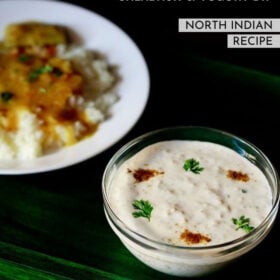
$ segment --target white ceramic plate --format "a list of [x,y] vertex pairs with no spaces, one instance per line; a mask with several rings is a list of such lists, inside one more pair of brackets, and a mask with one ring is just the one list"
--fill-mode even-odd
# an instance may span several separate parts
[[140,117],[146,105],[148,99],[150,82],[149,75],[146,63],[140,51],[133,41],[117,26],[103,17],[93,12],[77,6],[61,2],[41,0],[5,0],[0,2],[0,39],[3,38],[3,32],[6,25],[10,23],[31,20],[35,20],[43,22],[63,25],[76,33],[82,41],[83,47],[99,51],[106,55],[110,64],[117,65],[121,79],[117,91],[120,99],[111,109],[112,117],[101,124],[98,130],[92,137],[78,143],[68,148],[65,148],[55,153],[28,161],[21,161],[17,160],[9,161],[4,161],[0,159],[0,174],[28,174],[53,170],[69,166],[75,164],[92,157],[100,153],[114,144],[119,140],[133,127]]

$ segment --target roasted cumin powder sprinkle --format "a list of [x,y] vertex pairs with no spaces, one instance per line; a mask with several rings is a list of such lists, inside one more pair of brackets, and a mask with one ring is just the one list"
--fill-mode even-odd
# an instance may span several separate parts
[[246,182],[250,180],[249,176],[245,173],[240,172],[238,171],[228,170],[227,173],[227,177],[231,179],[241,181]]
[[181,234],[180,238],[186,242],[186,243],[190,245],[193,244],[207,243],[211,241],[211,239],[210,238],[206,236],[201,234],[202,233],[193,233],[187,229]]
[[133,177],[135,178],[136,182],[141,182],[146,181],[157,175],[163,174],[165,173],[157,170],[151,169],[144,169],[140,168],[133,171],[129,169],[128,170],[129,173],[132,173]]

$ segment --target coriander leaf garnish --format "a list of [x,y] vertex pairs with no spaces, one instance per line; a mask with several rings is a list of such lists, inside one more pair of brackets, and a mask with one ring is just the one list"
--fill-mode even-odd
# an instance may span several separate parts
[[183,167],[185,170],[186,171],[190,171],[196,174],[199,174],[202,170],[203,172],[204,168],[200,166],[199,165],[199,161],[196,160],[192,158],[191,159],[187,159],[184,163]]
[[151,214],[153,207],[149,201],[139,200],[134,200],[134,202],[132,204],[133,208],[137,210],[139,210],[132,213],[132,215],[136,218],[142,217],[147,218],[150,222]]
[[52,72],[54,68],[50,65],[46,64],[45,66],[38,68],[30,72],[29,75],[28,79],[30,82],[34,82],[41,74],[48,73]]
[[236,229],[237,230],[241,229],[240,228],[244,230],[244,231],[248,233],[252,231],[255,228],[252,226],[250,226],[250,220],[249,218],[245,218],[245,217],[243,214],[239,219],[235,218],[232,218],[232,222],[237,226]]
[[7,102],[13,98],[14,94],[8,91],[5,91],[1,93],[1,97],[2,101]]
[[29,62],[34,58],[30,55],[24,54],[21,54],[18,58],[19,61],[23,63],[25,63]]

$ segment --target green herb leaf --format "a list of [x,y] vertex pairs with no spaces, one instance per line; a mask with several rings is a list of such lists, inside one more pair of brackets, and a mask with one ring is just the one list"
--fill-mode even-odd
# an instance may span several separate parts
[[248,233],[252,231],[255,228],[252,226],[250,226],[250,220],[249,218],[245,218],[245,217],[243,214],[239,219],[235,218],[232,218],[232,222],[237,226],[236,229],[237,230],[241,229],[240,228],[244,230],[244,231]]
[[18,58],[19,61],[23,63],[29,62],[34,58],[30,55],[24,54],[21,54]]
[[200,166],[199,167],[199,162],[192,158],[187,160],[186,160],[183,166],[183,167],[185,170],[186,171],[190,171],[196,174],[199,174],[202,170],[203,172],[204,168]]
[[149,201],[139,200],[134,200],[134,202],[132,204],[133,208],[137,210],[139,210],[132,213],[132,215],[136,218],[142,217],[147,218],[150,222],[151,215],[152,209],[153,211],[153,206],[151,205]]
[[29,75],[28,79],[30,82],[34,82],[41,74],[48,73],[52,72],[54,68],[50,65],[49,66],[48,64],[44,66],[36,69],[30,72]]
[[5,91],[1,93],[1,99],[5,102],[7,102],[13,98],[14,94],[10,92],[6,91]]

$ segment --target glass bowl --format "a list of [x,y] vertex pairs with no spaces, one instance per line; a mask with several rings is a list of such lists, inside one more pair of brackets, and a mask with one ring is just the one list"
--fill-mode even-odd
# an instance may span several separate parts
[[[150,132],[139,137],[129,142],[116,152],[109,162],[103,174],[102,186],[105,215],[110,226],[121,241],[132,254],[141,261],[150,267],[166,274],[185,277],[198,276],[210,273],[219,269],[225,265],[251,250],[261,242],[267,235],[270,231],[278,211],[279,201],[279,181],[277,173],[275,169],[267,157],[259,149],[249,142],[236,136],[226,132],[206,127],[175,127],[162,129]],[[132,228],[120,217],[115,213],[117,212],[110,200],[110,194],[117,173],[120,167],[125,162],[144,148],[155,143],[170,140],[175,140],[204,141],[222,145],[229,148],[248,160],[260,170],[264,175],[271,189],[272,198],[271,209],[262,222],[250,232],[232,240],[217,245],[189,246],[173,245],[147,236]]]

